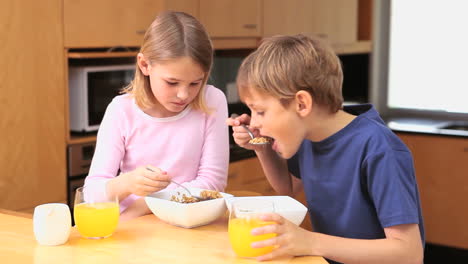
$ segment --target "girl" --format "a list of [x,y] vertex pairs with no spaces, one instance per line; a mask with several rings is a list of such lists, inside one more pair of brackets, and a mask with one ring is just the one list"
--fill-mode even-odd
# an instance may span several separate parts
[[213,86],[206,85],[212,65],[213,51],[211,42],[203,26],[192,16],[179,12],[166,12],[158,15],[146,32],[143,43],[137,57],[135,77],[132,83],[124,89],[125,94],[115,97],[108,107],[105,114],[98,133],[96,147],[89,174],[85,181],[88,191],[118,196],[120,203],[121,219],[130,219],[150,212],[144,201],[144,196],[163,189],[178,187],[170,183],[171,178],[187,186],[222,191],[226,186],[229,157],[228,129],[223,121],[227,118],[227,104],[224,94]]

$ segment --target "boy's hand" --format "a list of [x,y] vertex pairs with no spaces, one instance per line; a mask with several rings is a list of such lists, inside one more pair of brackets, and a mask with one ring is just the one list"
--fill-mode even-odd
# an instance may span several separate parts
[[[248,125],[250,124],[250,116],[246,114],[242,114],[241,116],[233,117],[231,117],[226,120],[226,124],[230,126],[232,126],[233,132],[233,138],[236,144],[243,148],[253,150],[257,150],[258,148],[254,145],[248,143],[251,138],[246,130],[241,125],[241,124]],[[258,130],[252,130],[255,136],[258,136]]]
[[272,233],[277,233],[276,237],[266,240],[255,242],[250,245],[254,248],[259,248],[267,246],[277,246],[272,252],[262,256],[257,257],[257,260],[262,261],[280,257],[283,256],[293,256],[310,255],[310,246],[307,246],[312,242],[309,238],[310,232],[298,226],[279,215],[274,213],[269,214],[265,214],[261,216],[261,220],[275,222],[278,224],[269,225],[251,230],[253,235],[258,235]]
[[[170,182],[170,178],[167,174],[167,172],[163,171],[159,168],[149,165],[147,166],[142,166],[130,172],[123,174],[118,177],[124,177],[124,181],[129,191],[134,194],[141,196],[145,196],[154,192],[159,191],[167,187]],[[153,170],[152,171],[148,170],[147,167]]]

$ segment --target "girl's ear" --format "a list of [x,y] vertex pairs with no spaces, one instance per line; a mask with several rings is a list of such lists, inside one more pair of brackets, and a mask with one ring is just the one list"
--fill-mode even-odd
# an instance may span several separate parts
[[312,110],[313,104],[313,100],[311,95],[308,91],[301,90],[296,93],[294,101],[295,101],[296,107],[296,112],[297,112],[299,116],[304,117],[308,115]]
[[150,71],[149,72],[150,65],[148,61],[147,61],[142,53],[138,53],[137,57],[137,61],[139,68],[144,75],[147,76],[148,76]]

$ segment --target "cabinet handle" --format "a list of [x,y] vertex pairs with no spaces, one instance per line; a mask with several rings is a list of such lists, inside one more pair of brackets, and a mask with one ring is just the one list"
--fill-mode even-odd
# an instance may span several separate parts
[[322,39],[327,39],[328,37],[328,35],[324,33],[318,33],[317,36],[318,37]]
[[255,24],[244,24],[243,27],[247,29],[256,29],[257,25]]
[[141,35],[145,34],[145,30],[136,30],[136,34]]

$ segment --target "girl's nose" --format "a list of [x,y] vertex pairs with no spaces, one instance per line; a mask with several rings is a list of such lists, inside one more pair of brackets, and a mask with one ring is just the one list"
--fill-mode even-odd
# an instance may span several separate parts
[[188,92],[188,88],[187,87],[183,87],[179,89],[176,96],[177,96],[177,98],[181,100],[185,100],[187,99],[189,94]]

